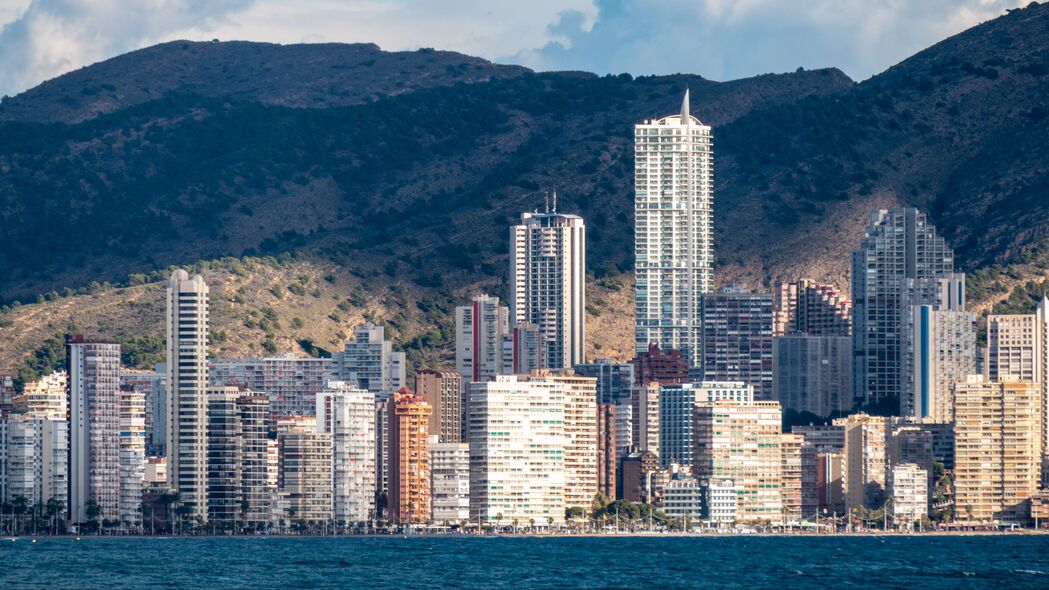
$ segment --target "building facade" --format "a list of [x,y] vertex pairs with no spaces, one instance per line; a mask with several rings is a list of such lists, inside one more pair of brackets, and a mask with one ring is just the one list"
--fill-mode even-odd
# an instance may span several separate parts
[[337,526],[343,527],[356,523],[370,522],[375,518],[376,480],[376,443],[375,394],[352,383],[333,381],[328,383],[326,390],[317,395],[318,431],[331,434],[333,451],[332,468],[333,517]]
[[509,309],[501,304],[498,297],[480,295],[474,297],[469,305],[455,307],[456,343],[456,369],[466,382],[479,382],[492,380],[496,375],[504,373],[504,342],[510,334]]
[[772,309],[773,299],[772,294],[752,293],[743,289],[727,288],[717,293],[706,293],[701,296],[701,326],[698,359],[703,381],[741,381],[753,386],[755,399],[763,401],[773,400],[773,351],[772,347],[773,317]]
[[432,510],[431,521],[435,524],[440,524],[449,526],[460,525],[469,521],[470,517],[470,444],[453,442],[441,442],[438,436],[432,434],[430,438],[431,468],[431,502]]
[[391,392],[406,386],[406,357],[404,352],[394,352],[391,341],[385,340],[385,327],[366,322],[355,329],[355,338],[345,343],[344,350],[333,357],[337,368],[337,378],[343,381],[356,382],[358,386],[374,393]]
[[714,261],[713,248],[713,158],[711,129],[690,114],[689,95],[686,89],[680,113],[635,125],[635,350],[641,354],[654,343],[665,349],[681,350],[689,363],[696,364],[700,325],[700,294],[711,291]]
[[180,502],[191,508],[191,516],[206,520],[208,516],[207,495],[207,420],[208,288],[200,274],[190,278],[187,272],[180,269],[173,272],[169,280],[167,290],[167,405],[166,446],[170,484],[180,495]]
[[94,504],[99,509],[97,521],[120,519],[121,464],[120,459],[120,345],[112,343],[88,342],[79,334],[66,335],[69,412],[69,475],[68,509],[70,524],[83,524],[89,522],[88,508]]
[[570,368],[584,362],[585,338],[585,295],[586,291],[585,268],[585,225],[582,217],[556,213],[556,196],[554,210],[543,213],[522,213],[520,224],[510,227],[510,311],[513,324],[535,324],[545,341],[547,357],[544,366],[550,369]]
[[851,301],[841,293],[839,289],[832,285],[819,283],[809,279],[801,279],[797,281],[781,283],[775,293],[774,312],[774,335],[807,334],[813,336],[826,336],[847,337],[851,336]]
[[429,426],[429,432],[440,437],[441,442],[462,442],[463,427],[466,410],[463,404],[463,377],[459,372],[428,369],[416,371],[416,391],[430,406],[432,410]]
[[388,400],[389,434],[389,521],[395,524],[423,524],[428,522],[431,514],[431,485],[430,476],[429,425],[433,410],[423,397],[402,387]]
[[865,234],[852,256],[853,342],[854,365],[853,396],[857,404],[891,403],[901,398],[901,358],[904,318],[909,311],[904,309],[901,301],[906,279],[935,279],[954,272],[954,254],[928,221],[925,214],[913,208],[893,208],[875,211]]
[[773,353],[773,386],[774,396],[786,410],[811,413],[824,418],[838,412],[846,412],[852,409],[852,341],[850,336],[825,336],[805,334],[789,334],[774,338]]

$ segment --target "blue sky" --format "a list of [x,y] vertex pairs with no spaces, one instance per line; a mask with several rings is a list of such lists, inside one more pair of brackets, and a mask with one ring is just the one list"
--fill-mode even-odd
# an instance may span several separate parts
[[1028,0],[527,0],[0,0],[0,94],[14,95],[52,77],[128,51],[171,39],[239,39],[285,43],[316,42],[375,42],[388,51],[431,47],[458,51],[504,63],[516,63],[540,70],[576,69],[604,73],[658,74],[688,72],[719,80],[805,68],[835,66],[860,81],[922,49],[964,29],[997,16]]

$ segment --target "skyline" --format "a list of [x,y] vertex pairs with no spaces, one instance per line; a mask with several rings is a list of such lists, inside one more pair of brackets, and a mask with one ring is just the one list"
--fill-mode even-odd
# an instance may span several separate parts
[[600,74],[628,73],[635,75],[691,73],[719,81],[803,69],[837,67],[858,82],[878,73],[897,62],[952,35],[1028,2],[1021,0],[940,0],[918,3],[852,0],[834,3],[814,0],[799,8],[786,0],[751,0],[747,2],[652,0],[632,4],[613,0],[540,1],[523,7],[509,2],[485,4],[482,11],[475,1],[444,2],[439,8],[413,0],[384,2],[311,0],[290,5],[274,0],[188,0],[130,7],[106,0],[0,0],[0,55],[15,57],[0,63],[0,95],[15,95],[58,75],[144,47],[170,40],[245,40],[280,43],[373,42],[389,52],[430,47],[479,56],[498,63],[522,65],[539,71],[584,70]]

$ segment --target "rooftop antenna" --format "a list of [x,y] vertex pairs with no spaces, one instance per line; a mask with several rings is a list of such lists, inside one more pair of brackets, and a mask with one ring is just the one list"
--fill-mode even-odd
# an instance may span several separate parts
[[548,213],[550,212],[550,194],[549,190],[545,190],[547,191],[544,191],[545,197],[545,212]]
[[555,213],[557,212],[557,197],[556,190],[554,190],[553,193],[553,208],[552,212]]

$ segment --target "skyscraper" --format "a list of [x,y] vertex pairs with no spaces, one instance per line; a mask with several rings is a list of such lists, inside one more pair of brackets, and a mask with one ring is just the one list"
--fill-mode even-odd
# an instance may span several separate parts
[[269,453],[270,445],[275,442],[269,439],[271,416],[270,400],[267,396],[259,393],[244,392],[236,401],[240,425],[240,467],[241,501],[239,521],[243,527],[257,530],[269,524],[272,516],[272,508],[276,494],[276,469],[271,469]]
[[242,501],[241,466],[242,468],[240,413],[235,400],[241,395],[237,387],[212,387],[208,389],[208,522],[212,524],[232,526],[238,518]]
[[634,382],[634,365],[629,363],[619,363],[606,359],[598,359],[593,362],[574,366],[577,375],[597,378],[597,398],[600,403],[609,404],[629,404],[631,399],[631,392]]
[[295,417],[283,420],[277,424],[278,435],[277,440],[279,451],[278,488],[289,521],[310,524],[326,523],[332,519],[332,456],[331,433],[317,432],[315,419]]
[[334,379],[338,366],[333,358],[298,357],[289,353],[266,358],[249,358],[217,359],[209,364],[208,379],[211,386],[237,386],[268,395],[274,420],[295,416],[313,416],[317,393],[323,390],[327,382]]
[[[938,279],[922,280],[907,279],[904,301],[917,301],[917,304],[905,305],[904,314],[907,319],[903,333],[903,353],[900,415],[905,417],[928,418],[945,423],[954,421],[952,389],[956,383],[964,383],[969,375],[976,373],[976,315],[965,308],[965,274],[955,273]],[[928,291],[929,293],[911,294],[915,291]],[[920,283],[932,283],[926,287]]]
[[690,115],[689,94],[686,89],[680,113],[635,125],[635,351],[641,353],[654,342],[666,349],[681,350],[694,367],[698,363],[695,356],[699,343],[699,295],[711,290],[714,259],[712,218],[713,192],[713,161],[711,128]]
[[907,310],[903,309],[902,298],[906,279],[935,279],[953,272],[954,264],[953,252],[928,221],[926,215],[913,208],[895,208],[876,211],[859,246],[852,254],[853,340],[854,369],[853,396],[857,404],[871,404],[896,401],[901,397],[902,338]]
[[343,527],[350,524],[367,522],[375,517],[376,479],[376,427],[374,394],[351,383],[333,381],[328,383],[327,389],[317,395],[318,431],[331,433],[333,450],[332,474],[333,482],[333,511],[336,525]]
[[69,403],[69,478],[68,508],[70,523],[81,524],[89,521],[88,506],[94,504],[100,509],[100,519],[120,520],[120,345],[114,343],[88,342],[79,334],[66,335]]
[[510,268],[510,310],[514,325],[534,323],[545,341],[547,357],[545,367],[551,369],[569,368],[584,362],[585,326],[585,224],[580,216],[556,213],[556,196],[553,210],[542,213],[522,213],[520,224],[511,227]]
[[887,455],[890,430],[888,418],[873,416],[861,413],[834,420],[833,424],[844,429],[844,471],[842,481],[846,509],[851,509],[855,507],[880,508],[887,497]]
[[146,398],[144,393],[132,386],[120,386],[119,430],[120,434],[120,521],[134,528],[142,524],[142,497],[146,450]]
[[698,403],[722,400],[745,402],[754,402],[754,387],[742,382],[701,382],[659,386],[659,456],[664,467],[674,464],[681,466],[687,472],[691,472],[694,446],[693,435],[695,409]]
[[1017,381],[1007,377],[998,382],[990,382],[973,375],[968,381],[955,387],[955,494],[956,518],[961,521],[976,522],[1002,522],[1025,523],[1028,517],[1028,501],[1039,489],[1042,405],[1038,384]]
[[180,494],[180,503],[191,508],[190,516],[206,519],[208,515],[207,498],[207,376],[208,328],[208,288],[200,274],[190,278],[187,272],[180,269],[172,272],[167,289],[167,429],[168,476],[173,488]]
[[24,498],[34,506],[44,506],[52,499],[68,507],[68,462],[70,458],[68,440],[68,422],[65,417],[59,418],[42,414],[38,415],[23,413],[4,413],[0,418],[0,502],[13,503],[16,498]]
[[439,435],[441,442],[461,442],[464,428],[465,409],[463,405],[463,378],[460,373],[452,371],[425,369],[416,372],[416,391],[432,408],[429,425],[429,432],[433,435]]
[[778,402],[718,400],[698,403],[695,412],[693,472],[697,480],[710,482],[731,479],[737,491],[737,520],[741,522],[770,521],[777,523],[784,521],[782,482],[784,460],[782,454],[782,413]]
[[423,397],[403,388],[390,397],[388,404],[389,432],[389,521],[395,524],[420,524],[428,522],[431,512],[430,452],[428,447],[429,425],[432,409]]
[[852,342],[850,336],[817,336],[806,334],[790,334],[775,337],[773,349],[773,380],[774,398],[780,402],[784,409],[811,413],[824,418],[836,412],[846,412],[852,408]]
[[755,400],[768,401],[773,399],[773,358],[772,345],[773,315],[771,294],[754,293],[736,288],[726,288],[717,293],[706,293],[701,296],[701,336],[697,353],[703,381],[741,381],[753,386]]
[[516,520],[523,524],[534,520],[536,526],[558,525],[565,521],[564,414],[565,403],[563,386],[550,381],[525,381],[516,376],[498,376],[495,381],[470,385],[470,505],[471,519],[474,523],[507,525]]

